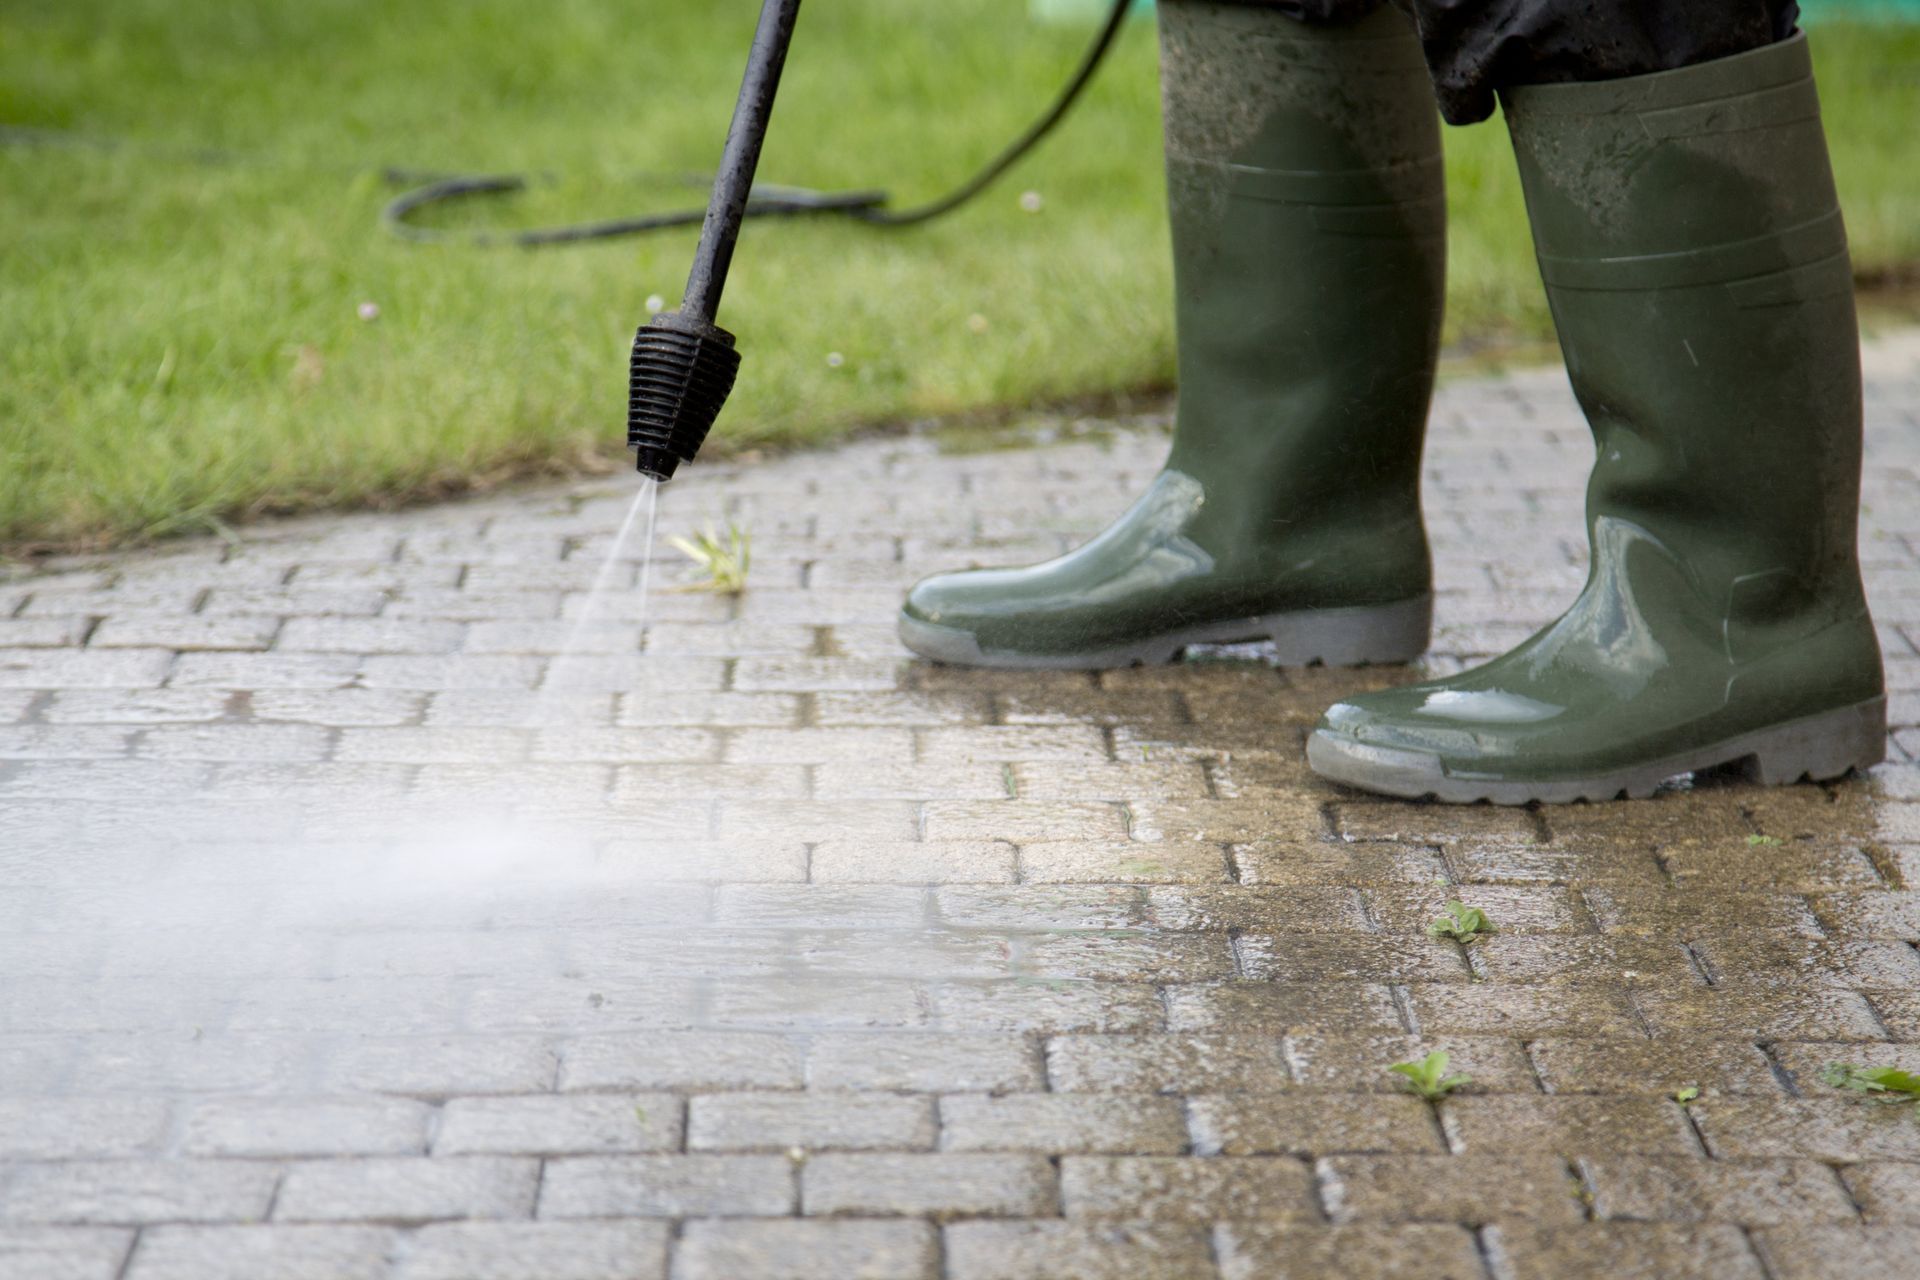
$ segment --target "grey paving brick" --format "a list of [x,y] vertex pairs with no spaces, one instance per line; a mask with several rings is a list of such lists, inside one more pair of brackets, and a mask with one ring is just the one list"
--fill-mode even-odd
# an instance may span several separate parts
[[812,1038],[806,1064],[807,1084],[816,1090],[895,1090],[919,1092],[995,1092],[1044,1088],[1044,1078],[1037,1046],[1023,1037],[1012,1035],[878,1034],[823,1034]]
[[295,1163],[287,1168],[272,1210],[275,1221],[375,1221],[395,1223],[474,1218],[483,1219],[531,1217],[541,1165],[536,1159],[475,1156],[451,1156],[442,1158],[335,1159]]
[[429,1224],[410,1234],[394,1280],[665,1280],[668,1242],[668,1224],[648,1221],[616,1222],[466,1222]]
[[[803,1044],[794,1037],[771,1033],[694,1031],[665,1031],[640,1035],[586,1036],[568,1040],[562,1046],[560,1087],[564,1090],[627,1089],[715,1090],[800,1088],[805,1081]],[[827,1083],[818,1087],[844,1087]]]
[[977,1094],[948,1095],[940,1100],[941,1149],[952,1151],[1035,1151],[1080,1154],[1098,1153],[1156,1155],[1181,1153],[1188,1145],[1187,1119],[1179,1099],[1169,1097],[1113,1095],[1023,1093],[1000,1096]]
[[177,659],[172,651],[159,648],[97,650],[16,648],[0,650],[0,687],[43,689],[146,689],[164,682]]
[[1434,1280],[1482,1280],[1486,1273],[1473,1234],[1460,1226],[1433,1224],[1353,1224],[1328,1227],[1235,1222],[1222,1225],[1218,1233],[1220,1275],[1227,1280],[1308,1280],[1313,1277],[1339,1276],[1349,1280],[1378,1280],[1415,1275]]
[[181,1226],[159,1226],[143,1232],[125,1274],[127,1280],[257,1280],[270,1276],[278,1280],[383,1280],[399,1247],[399,1234],[391,1229],[368,1226],[294,1225],[240,1226]]
[[564,1158],[546,1162],[539,1202],[539,1217],[552,1219],[616,1217],[783,1216],[793,1212],[795,1204],[795,1168],[788,1156],[691,1154]]
[[254,616],[195,616],[177,617],[108,617],[87,638],[90,649],[171,649],[179,651],[257,651],[269,648],[282,624],[278,618]]
[[245,1222],[265,1219],[280,1177],[280,1169],[272,1163],[245,1161],[172,1161],[148,1160],[80,1161],[23,1165],[0,1192],[0,1221],[12,1223],[131,1225],[168,1222]]
[[850,1093],[811,1092],[788,1094],[717,1094],[694,1097],[688,1105],[687,1144],[690,1150],[751,1151],[915,1150],[932,1148],[936,1127],[931,1099]]
[[187,1106],[180,1142],[183,1154],[207,1156],[291,1156],[412,1154],[424,1151],[430,1108],[419,1103],[398,1099],[350,1098],[235,1098],[205,1100]]
[[1132,1280],[1136,1277],[1153,1277],[1157,1280],[1212,1280],[1216,1276],[1206,1229],[1180,1224],[1114,1224],[1034,1220],[1030,1221],[969,1221],[952,1223],[945,1228],[947,1273],[954,1280],[1045,1280],[1072,1275],[1087,1280]]
[[129,1230],[0,1226],[0,1280],[119,1280],[135,1235]]
[[134,1156],[156,1152],[165,1138],[169,1121],[169,1105],[161,1099],[111,1095],[50,1098],[0,1096],[0,1160]]
[[971,1153],[903,1154],[825,1154],[808,1159],[802,1168],[803,1206],[808,1216],[854,1214],[894,1215],[939,1214],[1014,1217],[1053,1214],[1059,1201],[1055,1171],[1046,1160],[1034,1156]]
[[668,1151],[679,1148],[683,1131],[683,1102],[673,1095],[648,1093],[472,1098],[454,1098],[444,1105],[433,1143],[434,1155],[460,1155],[477,1153],[551,1155]]
[[940,1274],[935,1227],[928,1223],[904,1220],[848,1220],[697,1220],[686,1223],[675,1247],[673,1280],[932,1280]]

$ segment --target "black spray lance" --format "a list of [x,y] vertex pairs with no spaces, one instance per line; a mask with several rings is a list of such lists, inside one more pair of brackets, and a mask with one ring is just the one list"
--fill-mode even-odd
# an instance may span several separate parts
[[[741,359],[733,336],[714,322],[742,222],[750,216],[843,215],[878,227],[905,228],[935,220],[969,203],[1029,152],[1060,123],[1092,79],[1112,45],[1135,0],[1113,0],[1107,19],[1081,64],[1047,112],[966,183],[926,205],[893,211],[886,191],[827,193],[787,188],[750,203],[754,178],[801,0],[764,0],[739,98],[703,222],[703,230],[680,309],[657,316],[637,331],[630,361],[628,438],[640,473],[664,481],[698,452],[733,386]],[[407,214],[430,203],[465,196],[517,190],[525,183],[518,177],[456,177],[439,181],[394,200],[384,215],[391,230],[415,239],[444,239],[446,234],[414,227],[406,222]],[[506,237],[482,232],[479,243],[511,243],[528,247],[589,241],[688,224],[695,215],[673,213],[607,223],[520,232]]]
[[657,480],[669,480],[681,463],[693,460],[732,388],[741,360],[734,337],[714,322],[741,227],[801,0],[765,0],[680,309],[660,314],[637,330],[630,361],[628,444],[637,450],[637,470]]

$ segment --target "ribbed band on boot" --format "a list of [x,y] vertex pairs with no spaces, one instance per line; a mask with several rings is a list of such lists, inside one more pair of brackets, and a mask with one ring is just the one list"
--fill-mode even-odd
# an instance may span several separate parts
[[[1522,166],[1541,275],[1552,290],[1637,290],[1730,284],[1740,305],[1768,305],[1844,292],[1852,286],[1844,227],[1826,161],[1817,95],[1804,34],[1777,44],[1695,67],[1613,81],[1533,86],[1506,91],[1502,100]],[[1645,188],[1663,193],[1656,201],[1637,196]]]

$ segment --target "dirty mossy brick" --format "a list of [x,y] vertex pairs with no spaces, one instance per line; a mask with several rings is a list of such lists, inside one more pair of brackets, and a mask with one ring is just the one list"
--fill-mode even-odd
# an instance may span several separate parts
[[1861,1215],[1870,1223],[1912,1224],[1920,1225],[1920,1162],[1868,1161],[1840,1167],[1840,1175],[1852,1199],[1859,1205]]
[[524,1218],[532,1215],[539,1176],[538,1160],[477,1156],[473,1157],[328,1160],[294,1164],[288,1168],[274,1202],[275,1221],[349,1221],[422,1222],[435,1220]]
[[1447,1148],[1428,1106],[1413,1096],[1345,1096],[1303,1091],[1285,1095],[1197,1095],[1188,1100],[1194,1149],[1201,1155],[1322,1155],[1338,1153],[1445,1153]]
[[689,1100],[687,1143],[690,1150],[755,1151],[917,1150],[933,1147],[935,1124],[931,1098],[809,1092],[792,1094],[762,1093],[703,1095]]
[[1222,1280],[1322,1280],[1325,1276],[1346,1280],[1400,1280],[1416,1276],[1423,1280],[1484,1280],[1485,1272],[1472,1233],[1460,1226],[1435,1224],[1277,1225],[1236,1222],[1222,1225],[1217,1236]]
[[1648,888],[1618,885],[1595,885],[1582,890],[1582,898],[1604,932],[1622,932],[1656,936],[1684,936],[1705,932],[1775,931],[1812,938],[1826,936],[1805,895],[1697,888]]
[[621,1222],[469,1222],[430,1224],[410,1233],[393,1280],[665,1280],[669,1228],[665,1223],[641,1220]]
[[1853,1223],[1860,1217],[1833,1168],[1810,1160],[1712,1160],[1697,1158],[1641,1158],[1629,1156],[1601,1156],[1580,1161],[1581,1174],[1592,1190],[1594,1214],[1603,1219],[1686,1222],[1728,1222],[1757,1227],[1797,1223]]
[[1429,1036],[1470,1035],[1498,1035],[1525,1038],[1558,1035],[1631,1038],[1642,1030],[1622,988],[1608,984],[1567,982],[1535,986],[1495,984],[1412,984],[1406,988],[1417,1025]]
[[803,1274],[827,1277],[887,1277],[891,1280],[934,1280],[939,1274],[936,1229],[931,1223],[905,1220],[697,1220],[686,1223],[674,1247],[674,1280],[791,1280]]
[[1469,905],[1484,910],[1501,934],[1559,933],[1591,933],[1591,927],[1568,888],[1551,885],[1483,885],[1470,890],[1433,885],[1424,887],[1374,886],[1362,890],[1370,915],[1387,932],[1423,935],[1432,921],[1443,912],[1446,901],[1464,896]]
[[1232,880],[1224,845],[1185,842],[1035,841],[1022,844],[1019,855],[1020,879],[1027,883],[1222,883]]
[[1332,812],[1334,828],[1341,838],[1352,841],[1382,840],[1419,844],[1533,844],[1542,837],[1535,815],[1525,809],[1416,805],[1378,801],[1356,801],[1334,805]]
[[1046,1216],[1058,1210],[1056,1173],[1047,1160],[1038,1156],[945,1152],[928,1154],[826,1154],[806,1160],[801,1172],[804,1211],[808,1216],[857,1214],[883,1215]]
[[1677,938],[1628,935],[1564,935],[1508,933],[1503,931],[1476,939],[1470,953],[1474,968],[1483,980],[1498,983],[1536,983],[1590,980],[1601,973],[1617,973],[1640,989],[1649,984],[1680,988],[1701,987],[1706,981],[1684,943]]
[[[1474,973],[1458,945],[1420,933],[1397,936],[1352,936],[1276,935],[1248,932],[1237,938],[1235,948],[1244,976],[1262,982],[1301,984],[1331,982],[1465,981]],[[1491,943],[1504,941],[1497,936],[1477,944],[1476,955],[1484,955]]]
[[1776,983],[1732,981],[1713,988],[1653,986],[1636,991],[1636,1005],[1657,1036],[1761,1040],[1882,1041],[1886,1035],[1867,998],[1857,992],[1818,987],[1793,991]]
[[1913,1274],[1914,1258],[1920,1255],[1920,1227],[1870,1224],[1861,1227],[1789,1226],[1754,1232],[1754,1244],[1767,1259],[1769,1280],[1822,1280],[1826,1277],[1843,1276],[1851,1280],[1905,1280]]
[[1680,1088],[1695,1087],[1706,1093],[1747,1094],[1776,1097],[1782,1090],[1764,1053],[1750,1040],[1697,1040],[1668,1037],[1653,1039],[1637,1036],[1629,1038],[1579,1039],[1547,1037],[1531,1041],[1528,1047],[1542,1083],[1550,1093],[1615,1095],[1628,1094],[1670,1096]]
[[1477,1225],[1515,1218],[1570,1224],[1582,1220],[1577,1188],[1564,1161],[1548,1155],[1336,1155],[1320,1159],[1316,1166],[1322,1197],[1334,1222],[1392,1222],[1421,1221]]
[[1166,930],[1227,930],[1278,935],[1312,935],[1379,932],[1369,917],[1358,890],[1343,886],[1295,887],[1256,885],[1166,885],[1144,888],[1142,922]]
[[1206,1228],[1195,1225],[1044,1221],[970,1221],[951,1223],[945,1229],[948,1280],[1058,1280],[1066,1276],[1087,1280],[1216,1280]]
[[[1491,1227],[1486,1234],[1487,1251],[1499,1274],[1521,1280],[1554,1280],[1569,1276],[1711,1277],[1715,1280],[1762,1280],[1767,1276],[1739,1228],[1728,1224],[1594,1223],[1566,1226],[1504,1222]],[[1859,1271],[1843,1270],[1818,1274],[1860,1276]]]
[[1438,854],[1430,847],[1383,844],[1339,844],[1321,841],[1270,842],[1258,841],[1234,844],[1231,851],[1241,884],[1304,886],[1390,884],[1405,885],[1431,885],[1443,876],[1445,868]]
[[1465,843],[1446,847],[1445,860],[1456,879],[1467,885],[1502,884],[1624,885],[1648,889],[1663,888],[1665,880],[1651,840],[1584,838],[1574,842],[1558,841],[1550,845],[1520,845]]
[[1180,1093],[1245,1091],[1264,1092],[1285,1089],[1290,1083],[1283,1037],[1272,1034],[1209,1033],[1205,1034],[1079,1035],[1053,1037],[1047,1044],[1047,1071],[1053,1089],[1065,1092]]
[[1682,1108],[1671,1100],[1582,1096],[1508,1096],[1450,1098],[1441,1108],[1442,1121],[1454,1152],[1465,1154],[1496,1153],[1552,1153],[1569,1156],[1608,1153],[1695,1155],[1700,1151]]
[[1337,1032],[1295,1032],[1286,1038],[1287,1061],[1294,1077],[1303,1087],[1344,1092],[1399,1093],[1405,1088],[1401,1078],[1385,1069],[1392,1064],[1422,1058],[1439,1049],[1450,1056],[1449,1070],[1473,1076],[1464,1093],[1536,1093],[1539,1088],[1519,1040],[1466,1035],[1417,1037],[1390,1033],[1359,1035]]
[[1195,983],[1230,978],[1237,970],[1232,946],[1225,935],[1205,935],[1100,933],[1037,937],[1028,943],[1018,964],[1022,975],[1043,979],[1073,979],[1147,982],[1157,984]]
[[1192,984],[1166,988],[1167,1029],[1178,1032],[1249,1032],[1282,1033],[1337,1029],[1355,1031],[1398,1031],[1404,1026],[1388,986],[1378,983],[1343,982],[1278,984],[1258,980]]
[[1132,1221],[1190,1221],[1195,1223],[1234,1220],[1313,1222],[1321,1219],[1311,1173],[1303,1162],[1283,1157],[1104,1156],[1066,1156],[1060,1163],[1064,1211],[1069,1218]]
[[1181,1153],[1189,1143],[1186,1118],[1179,1098],[1160,1096],[1031,1093],[1007,1095],[950,1095],[940,1100],[941,1149],[949,1151],[1011,1151],[1071,1154],[1126,1154],[1165,1155]]
[[1920,1160],[1920,1124],[1914,1123],[1906,1107],[1873,1106],[1850,1096],[1812,1096],[1804,1098],[1703,1098],[1689,1108],[1712,1155],[1718,1159],[1765,1158],[1807,1158],[1839,1163],[1861,1160]]
[[1324,827],[1318,800],[1314,796],[1275,792],[1264,792],[1234,800],[1185,799],[1148,794],[1129,797],[1128,808],[1132,815],[1131,829],[1136,839],[1152,840],[1239,843],[1262,839],[1308,840],[1321,835]]
[[668,1151],[678,1148],[682,1135],[682,1102],[672,1094],[539,1095],[515,1097],[455,1098],[445,1103],[433,1142],[433,1155],[504,1154],[544,1155]]

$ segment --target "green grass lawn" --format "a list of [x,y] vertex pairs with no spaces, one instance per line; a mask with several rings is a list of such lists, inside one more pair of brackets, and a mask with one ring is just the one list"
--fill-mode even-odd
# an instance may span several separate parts
[[[706,170],[716,157],[758,0],[408,0],[242,0],[16,0],[0,9],[0,122],[124,140],[125,146],[0,146],[0,545],[71,544],[153,536],[269,510],[407,498],[610,454],[623,438],[625,352],[648,295],[678,298],[694,233],[543,252],[400,244],[378,229],[383,167],[555,173],[560,180],[515,201],[438,214],[441,225],[577,220],[700,202],[702,193],[647,175]],[[1049,144],[974,208],[925,230],[887,233],[844,223],[758,223],[745,235],[721,319],[740,336],[747,363],[710,450],[825,439],[856,424],[1168,383],[1174,367],[1151,23],[1135,23],[1080,111]],[[993,153],[1049,99],[1091,33],[1029,23],[1025,0],[816,0],[803,15],[762,177],[825,187],[891,185],[904,201],[932,195]],[[1830,131],[1860,270],[1871,274],[1920,259],[1920,171],[1909,134],[1920,113],[1920,29],[1828,26],[1816,33]],[[1454,342],[1539,339],[1548,329],[1503,128],[1448,131],[1455,220],[1450,335]],[[1045,199],[1038,214],[1019,207],[1026,189]]]

